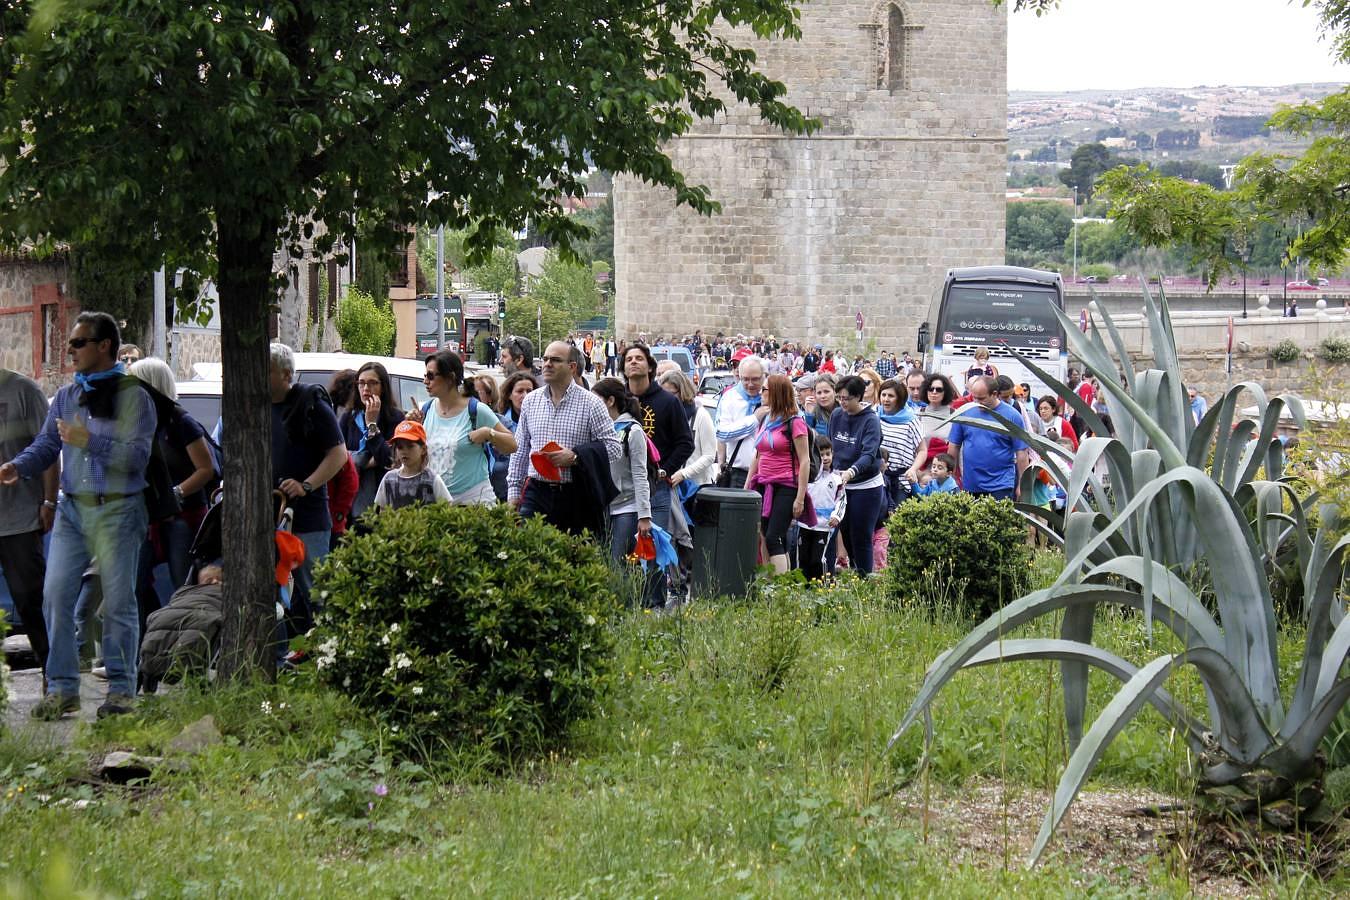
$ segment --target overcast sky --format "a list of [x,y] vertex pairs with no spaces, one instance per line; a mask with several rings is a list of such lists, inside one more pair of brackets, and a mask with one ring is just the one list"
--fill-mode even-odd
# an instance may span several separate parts
[[1060,8],[1038,18],[1029,12],[1010,14],[1008,84],[1010,90],[1118,89],[1149,86],[1186,87],[1201,85],[1279,85],[1297,82],[1350,82],[1350,66],[1331,63],[1327,42],[1319,40],[1315,11],[1293,0],[1062,0]]

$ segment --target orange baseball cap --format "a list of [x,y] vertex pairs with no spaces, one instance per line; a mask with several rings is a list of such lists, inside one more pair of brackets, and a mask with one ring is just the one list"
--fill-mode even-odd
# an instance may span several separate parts
[[414,441],[425,444],[427,437],[424,427],[419,423],[404,419],[396,427],[390,442],[401,440]]

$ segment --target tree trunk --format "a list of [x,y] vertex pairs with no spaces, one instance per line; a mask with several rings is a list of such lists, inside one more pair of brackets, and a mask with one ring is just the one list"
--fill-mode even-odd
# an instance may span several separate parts
[[275,677],[276,600],[274,532],[276,514],[271,495],[271,405],[267,379],[270,365],[268,323],[272,302],[272,261],[279,224],[256,212],[217,210],[217,280],[222,341],[224,494],[222,537],[225,561],[222,644],[218,675],[225,680],[261,675],[269,680]]

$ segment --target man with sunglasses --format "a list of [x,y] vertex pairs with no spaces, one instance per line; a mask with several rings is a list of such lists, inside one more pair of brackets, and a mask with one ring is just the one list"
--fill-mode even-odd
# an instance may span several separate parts
[[36,719],[55,720],[80,708],[80,677],[74,613],[83,574],[96,557],[103,596],[103,654],[108,677],[108,697],[98,711],[99,718],[130,712],[136,694],[140,637],[135,587],[139,556],[148,529],[148,512],[143,494],[157,419],[152,399],[118,362],[120,337],[116,321],[106,313],[84,312],[77,317],[68,345],[76,382],[57,391],[41,431],[27,449],[0,467],[0,485],[13,488],[21,479],[35,479],[61,458],[61,494],[51,539],[44,582],[44,610],[49,646],[46,695],[30,713]]

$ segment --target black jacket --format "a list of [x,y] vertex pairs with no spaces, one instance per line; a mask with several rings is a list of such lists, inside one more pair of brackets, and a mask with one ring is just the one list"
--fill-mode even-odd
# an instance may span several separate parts
[[575,482],[584,493],[588,501],[585,514],[578,516],[586,529],[597,535],[603,535],[605,531],[605,517],[610,503],[619,493],[612,480],[609,455],[606,443],[602,441],[589,441],[572,448],[578,459],[572,471]]
[[694,449],[694,441],[683,405],[678,398],[666,391],[654,381],[643,395],[637,397],[642,415],[639,422],[652,439],[661,455],[661,467],[668,473],[674,473],[686,464]]

